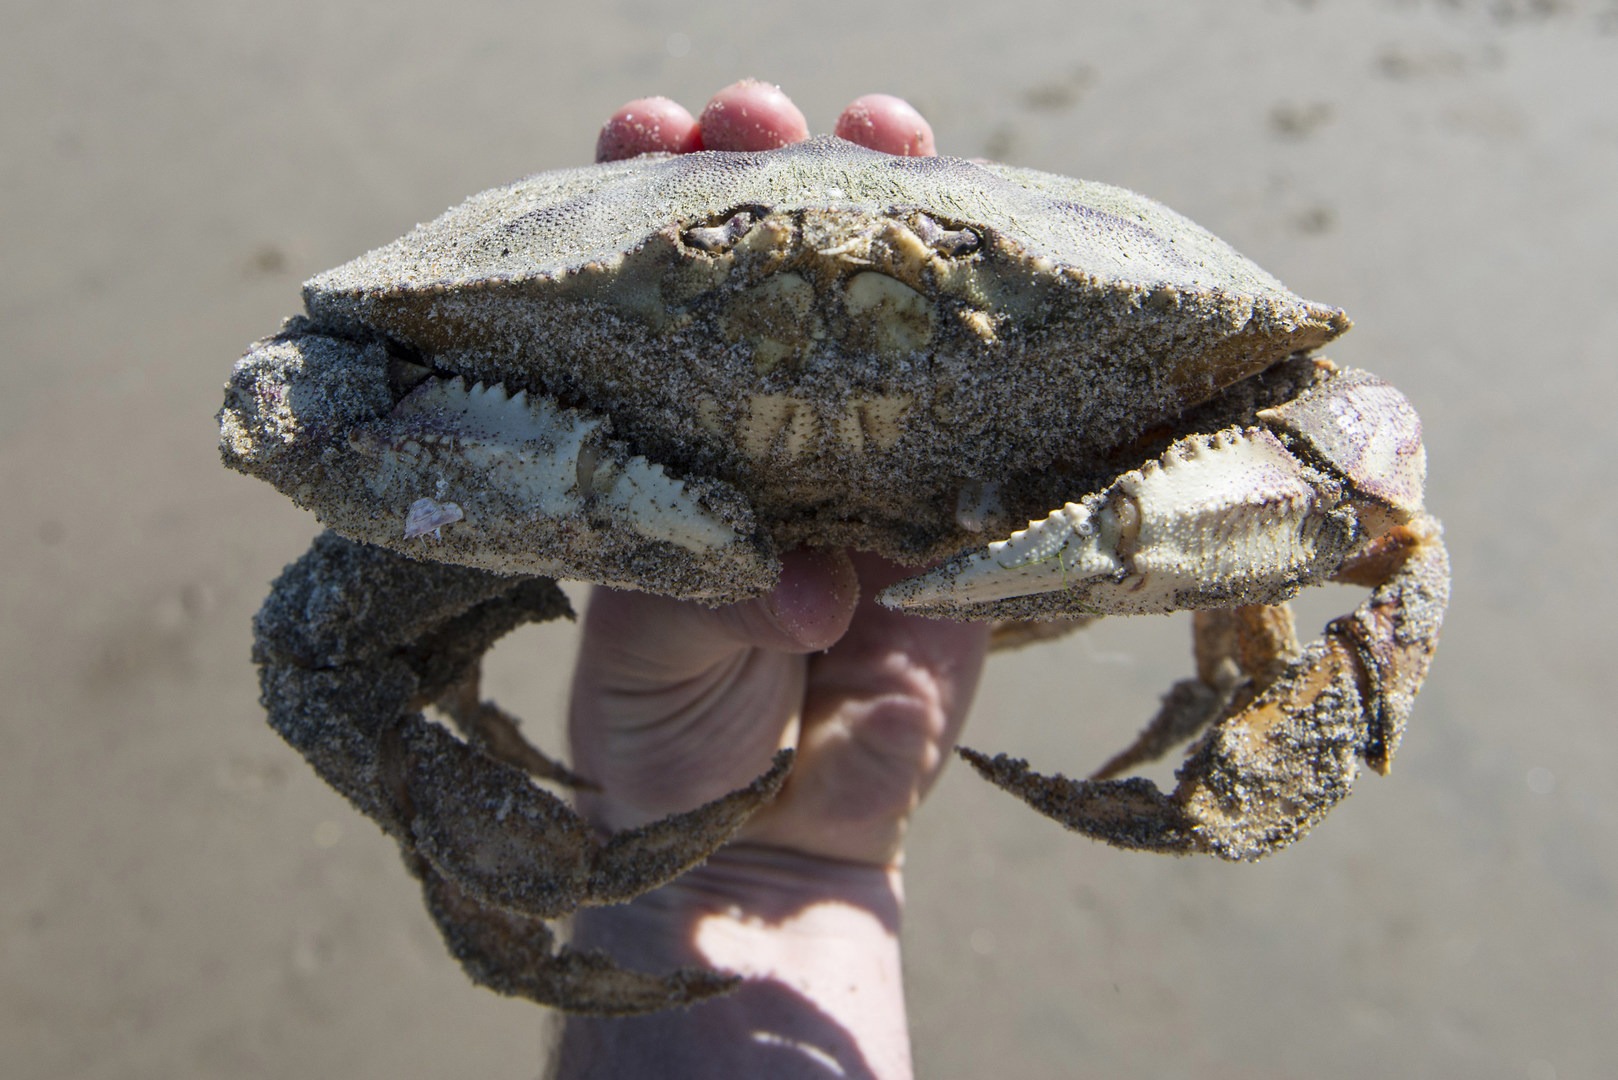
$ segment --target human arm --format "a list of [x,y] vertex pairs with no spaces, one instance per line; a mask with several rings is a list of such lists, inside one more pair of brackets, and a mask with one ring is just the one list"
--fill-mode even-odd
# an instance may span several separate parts
[[[602,786],[580,800],[581,811],[604,830],[632,827],[747,785],[782,745],[798,750],[792,775],[781,795],[703,867],[627,905],[583,911],[575,918],[574,944],[604,950],[626,966],[655,971],[696,963],[744,976],[737,993],[679,1012],[615,1020],[568,1018],[557,1044],[553,1075],[568,1080],[598,1076],[821,1076],[906,1077],[911,1074],[898,937],[903,902],[901,855],[907,817],[936,780],[964,720],[987,647],[984,628],[905,617],[874,604],[875,591],[910,572],[867,555],[799,551],[786,555],[780,586],[760,600],[717,610],[648,595],[597,590],[587,614],[570,715],[574,765]],[[648,150],[762,149],[807,137],[802,114],[775,88],[746,82],[720,92],[698,120],[663,98],[630,103],[609,121],[597,146],[600,160]],[[850,105],[836,132],[887,152],[932,153],[931,133],[916,112],[898,100],[873,94]]]

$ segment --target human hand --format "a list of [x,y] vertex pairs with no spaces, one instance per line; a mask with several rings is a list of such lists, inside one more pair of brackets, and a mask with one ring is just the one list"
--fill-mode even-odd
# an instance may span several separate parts
[[[868,555],[789,553],[776,591],[756,601],[717,610],[646,595],[598,591],[588,614],[575,680],[570,722],[575,767],[601,785],[602,793],[580,799],[585,814],[608,829],[629,828],[704,802],[750,782],[783,745],[799,750],[793,773],[776,803],[758,815],[741,836],[744,842],[817,857],[882,866],[897,862],[908,815],[936,780],[965,718],[986,645],[985,628],[902,616],[875,605],[872,594],[904,573]],[[604,126],[597,147],[598,160],[657,150],[680,152],[694,148],[765,149],[808,138],[804,117],[777,87],[746,80],[720,91],[697,120],[668,98],[645,99],[623,106]],[[885,95],[867,95],[848,106],[836,125],[838,134],[888,152],[930,155],[934,148],[929,125],[907,103]]]
[[783,745],[798,749],[793,771],[779,797],[746,825],[739,842],[812,857],[883,867],[898,865],[907,817],[936,781],[966,717],[987,644],[987,627],[904,616],[875,604],[874,592],[910,572],[871,555],[800,551],[786,555],[780,585],[766,598],[716,609],[644,594],[597,590],[586,615],[570,716],[574,766],[603,789],[580,799],[584,814],[611,831],[630,828],[706,802],[752,781]]
[[[677,1014],[610,1021],[570,1020],[559,1046],[555,1075],[773,1075],[823,1075],[813,1057],[832,1058],[850,1076],[908,1077],[910,1068],[897,943],[902,846],[908,817],[936,781],[964,722],[988,644],[987,626],[927,620],[886,610],[873,602],[876,591],[910,572],[872,555],[800,550],[786,554],[778,587],[764,598],[716,609],[651,595],[596,589],[587,612],[569,711],[573,764],[601,787],[580,797],[580,811],[605,830],[621,830],[688,809],[751,782],[783,745],[797,748],[793,771],[778,797],[704,867],[625,907],[585,911],[576,918],[574,944],[604,946],[624,963],[652,968],[696,962],[737,972],[747,979],[736,995]],[[646,152],[770,149],[808,138],[804,117],[778,89],[749,80],[721,90],[697,119],[666,98],[624,105],[601,130],[596,159],[612,160]],[[896,98],[871,94],[848,106],[835,134],[886,153],[932,155],[931,129],[914,109]],[[807,1058],[782,1047],[811,1047]]]
[[[615,112],[601,130],[596,147],[596,162],[619,160],[650,152],[685,153],[703,150],[748,151],[773,149],[808,139],[809,133],[804,116],[779,88],[756,80],[742,80],[723,89],[712,98],[698,119],[669,98],[653,97],[631,101]],[[873,150],[904,156],[932,156],[936,153],[931,128],[923,117],[904,100],[885,94],[869,94],[856,99],[842,112],[832,133]]]

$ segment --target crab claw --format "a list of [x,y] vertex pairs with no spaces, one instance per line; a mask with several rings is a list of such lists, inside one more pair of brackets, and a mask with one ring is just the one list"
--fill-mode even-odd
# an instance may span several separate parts
[[725,481],[693,475],[678,476],[612,436],[609,419],[588,409],[568,407],[553,396],[441,374],[397,358],[383,342],[357,343],[319,332],[305,319],[292,319],[274,336],[256,343],[234,368],[219,418],[223,459],[231,467],[267,480],[313,511],[334,531],[358,541],[507,575],[540,575],[637,588],[656,582],[660,592],[710,603],[728,603],[768,592],[780,571],[775,549],[743,495]]
[[1364,371],[1338,371],[1322,360],[1320,380],[1297,398],[1252,415],[1259,423],[1176,440],[1158,458],[996,543],[954,557],[927,573],[890,586],[880,597],[882,603],[918,614],[965,618],[1038,619],[1080,614],[1137,614],[1279,602],[1334,573],[1353,548],[1420,513],[1425,461],[1419,419],[1398,390]]
[[[452,949],[477,981],[567,1009],[618,1014],[666,1007],[721,992],[732,983],[714,973],[679,972],[665,977],[623,971],[600,955],[552,951],[542,922],[588,905],[619,903],[649,891],[701,863],[779,791],[791,766],[792,752],[783,750],[754,783],[693,810],[603,839],[560,798],[534,785],[524,765],[554,777],[559,767],[532,748],[494,705],[472,705],[481,657],[498,638],[520,624],[571,614],[564,595],[547,579],[512,579],[462,567],[419,563],[327,533],[278,579],[255,622],[255,650],[269,722],[330,783],[399,842]],[[416,710],[442,702],[459,724],[470,725],[482,749],[466,743]]]
[[1004,540],[954,558],[927,573],[892,585],[879,597],[883,603],[918,614],[972,618],[1046,618],[1070,614],[1143,614],[1222,604],[1276,602],[1337,567],[1355,537],[1353,514],[1340,512],[1342,486],[1331,477],[1299,460],[1268,429],[1238,427],[1178,440],[1156,460],[1123,475],[1105,489],[1069,503]]

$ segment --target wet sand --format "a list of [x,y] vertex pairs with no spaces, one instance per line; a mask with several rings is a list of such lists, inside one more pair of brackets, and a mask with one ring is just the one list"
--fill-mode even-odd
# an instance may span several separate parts
[[[1456,586],[1442,646],[1391,777],[1370,776],[1309,840],[1255,867],[1122,854],[1069,835],[955,767],[916,820],[910,852],[907,958],[918,1069],[924,1077],[1596,1076],[1618,1056],[1618,951],[1617,764],[1609,685],[1617,465],[1600,438],[1618,407],[1611,252],[1618,248],[1618,15],[1604,3],[1144,3],[1123,8],[817,5],[790,16],[717,3],[695,14],[396,5],[387,16],[304,3],[26,9],[0,42],[1,506],[0,732],[0,1059],[20,1077],[535,1076],[549,1036],[545,1014],[472,987],[447,956],[391,843],[326,787],[265,725],[248,656],[251,611],[316,526],[269,487],[218,467],[213,418],[231,360],[297,308],[300,281],[394,237],[476,190],[588,158],[599,123],[622,100],[662,91],[696,108],[720,85],[750,73],[781,82],[821,131],[855,94],[880,89],[910,97],[933,122],[941,149],[1124,184],[1188,214],[1305,295],[1345,307],[1358,325],[1328,353],[1400,385],[1425,418],[1432,509],[1447,525]],[[1187,620],[1121,619],[993,662],[966,742],[1081,774],[1124,744],[1170,682],[1190,671]],[[525,630],[495,651],[492,688],[553,749],[571,646],[568,628]],[[1339,588],[1300,604],[1300,627],[1316,627],[1357,600]]]

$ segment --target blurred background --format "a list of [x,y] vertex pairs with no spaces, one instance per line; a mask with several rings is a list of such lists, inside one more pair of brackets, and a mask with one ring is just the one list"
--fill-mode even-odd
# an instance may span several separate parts
[[[1618,460],[1608,443],[1618,390],[1618,4],[1557,0],[1400,0],[734,4],[421,2],[0,3],[0,739],[0,1060],[8,1077],[535,1077],[550,1034],[543,1011],[472,987],[446,954],[388,840],[331,792],[263,724],[249,659],[249,621],[273,574],[305,548],[316,524],[269,488],[218,467],[213,419],[231,361],[297,307],[301,279],[393,238],[471,193],[535,171],[587,162],[599,124],[625,99],[663,92],[697,111],[716,88],[747,74],[781,83],[821,131],[857,93],[905,95],[932,120],[941,149],[1120,183],[1160,199],[1221,235],[1305,296],[1344,306],[1359,325],[1330,355],[1379,372],[1406,391],[1426,420],[1431,506],[1447,525],[1456,581],[1444,642],[1393,775],[1362,777],[1358,792],[1303,844],[1252,867],[1124,854],[1075,838],[955,767],[917,819],[909,858],[908,979],[919,1074],[928,1077],[1597,1077],[1618,1062],[1618,791],[1612,703]],[[1122,620],[993,662],[967,742],[1081,775],[1125,743],[1171,681],[1189,671],[1187,620]],[[553,749],[573,637],[565,627],[521,632],[494,653],[492,689]],[[1300,605],[1309,629],[1357,601],[1340,588]]]

